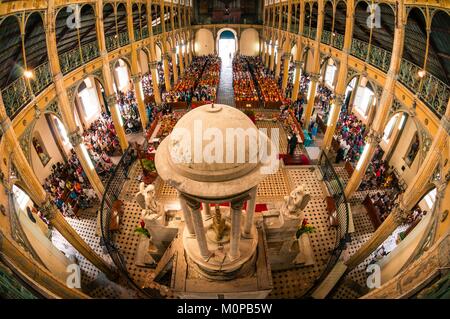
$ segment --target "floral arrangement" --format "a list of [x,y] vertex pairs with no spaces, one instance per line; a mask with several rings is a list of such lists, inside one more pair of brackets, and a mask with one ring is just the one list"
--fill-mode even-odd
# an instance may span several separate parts
[[315,228],[310,224],[308,224],[308,221],[305,217],[302,222],[301,227],[298,229],[296,233],[296,237],[297,239],[300,238],[301,235],[307,233],[311,233],[315,231]]
[[135,229],[135,233],[146,236],[148,238],[150,238],[150,234],[148,230],[145,227],[145,222],[142,220],[140,220],[139,225],[140,226]]

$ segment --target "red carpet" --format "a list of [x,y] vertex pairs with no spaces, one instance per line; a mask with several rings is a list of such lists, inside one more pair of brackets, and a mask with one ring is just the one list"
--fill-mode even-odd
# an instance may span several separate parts
[[[256,204],[255,211],[255,212],[259,213],[260,212],[267,211],[268,209],[266,204]],[[219,205],[223,207],[229,207],[230,205],[230,203],[228,202],[224,203],[220,203]],[[246,209],[247,203],[246,201],[244,204],[244,209]],[[209,205],[213,208],[215,206],[213,205]]]
[[294,156],[291,156],[287,154],[280,154],[279,156],[283,161],[285,165],[310,165],[310,161],[309,161],[308,157],[303,154]]

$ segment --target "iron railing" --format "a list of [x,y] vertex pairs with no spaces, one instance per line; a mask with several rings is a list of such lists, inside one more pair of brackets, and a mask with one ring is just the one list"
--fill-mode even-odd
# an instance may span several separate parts
[[149,293],[144,290],[131,278],[127,269],[126,261],[119,248],[114,241],[114,236],[110,230],[111,215],[114,202],[118,199],[124,184],[127,179],[128,170],[132,165],[132,163],[126,163],[125,161],[131,149],[129,147],[124,153],[121,159],[115,168],[113,173],[109,179],[102,199],[100,211],[100,219],[102,239],[103,243],[107,250],[112,260],[116,266],[121,276],[125,278],[130,288],[134,290],[143,298],[148,298],[152,297]]
[[[27,104],[36,96],[40,93],[52,83],[52,78],[48,61],[31,70],[34,76],[30,79],[28,79],[23,75],[19,78],[7,86],[1,91],[6,111],[9,117],[12,118]],[[26,82],[29,81],[29,84]]]
[[338,262],[343,251],[346,247],[347,243],[351,240],[349,232],[349,221],[350,209],[345,195],[343,186],[331,162],[328,158],[324,151],[322,152],[318,163],[318,167],[322,175],[324,184],[326,184],[327,188],[335,203],[337,224],[336,229],[336,239],[335,244],[325,268],[312,286],[304,296],[310,296],[313,291],[318,287]]

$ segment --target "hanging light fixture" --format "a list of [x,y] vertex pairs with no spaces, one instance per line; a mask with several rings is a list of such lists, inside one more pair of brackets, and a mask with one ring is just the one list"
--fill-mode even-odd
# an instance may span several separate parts
[[421,79],[422,78],[426,75],[426,71],[422,69],[418,71],[418,75]]
[[33,78],[33,72],[29,70],[25,70],[23,74],[26,78],[30,79]]

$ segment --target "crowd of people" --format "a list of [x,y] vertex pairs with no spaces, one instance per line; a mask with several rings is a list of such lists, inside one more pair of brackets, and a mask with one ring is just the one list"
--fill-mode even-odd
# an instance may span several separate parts
[[243,102],[255,101],[255,102],[259,100],[258,93],[251,75],[249,68],[248,62],[246,58],[237,54],[233,59],[232,65],[233,69],[233,84],[235,99],[237,101],[245,101]]
[[83,139],[91,159],[99,176],[106,176],[113,170],[114,166],[110,157],[114,155],[118,152],[120,147],[112,119],[106,113],[102,113],[98,119],[91,123],[88,129],[83,132]]
[[381,221],[384,221],[394,208],[396,200],[399,196],[399,192],[393,191],[389,191],[391,192],[378,192],[374,194],[370,197],[374,206],[376,209]]
[[266,69],[263,64],[259,57],[246,57],[253,69],[255,78],[260,89],[262,98],[265,103],[270,102],[282,102],[283,100],[282,96],[281,91],[271,72]]
[[364,149],[365,144],[364,140],[366,135],[366,125],[361,122],[354,114],[350,113],[341,112],[338,120],[336,126],[335,136],[339,144],[339,149],[337,150],[336,163],[338,163],[345,160],[351,163],[356,163],[359,159]]
[[177,102],[186,102],[190,103],[195,89],[202,75],[204,69],[210,58],[214,59],[217,56],[211,55],[205,56],[194,57],[191,64],[185,70],[183,77],[175,84],[170,92],[164,93],[162,97],[164,101],[168,103]]
[[324,85],[318,85],[315,100],[315,106],[318,110],[318,114],[322,117],[322,121],[326,123],[329,115],[330,108],[331,102],[334,97],[333,93],[329,88]]
[[117,95],[117,102],[122,117],[124,121],[124,128],[127,133],[139,132],[142,128],[138,108],[134,86],[134,85],[131,79],[126,92],[119,91]]
[[216,99],[217,91],[220,80],[221,63],[221,58],[217,56],[211,56],[208,60],[207,64],[205,68],[202,76],[196,88],[193,93],[192,101],[215,101]]
[[84,171],[74,151],[72,150],[69,156],[67,163],[63,163],[59,162],[51,166],[52,167],[50,176],[45,179],[44,188],[51,196],[55,204],[64,216],[70,217],[74,217],[79,209],[85,209],[92,206],[96,199],[96,195],[90,184]]

